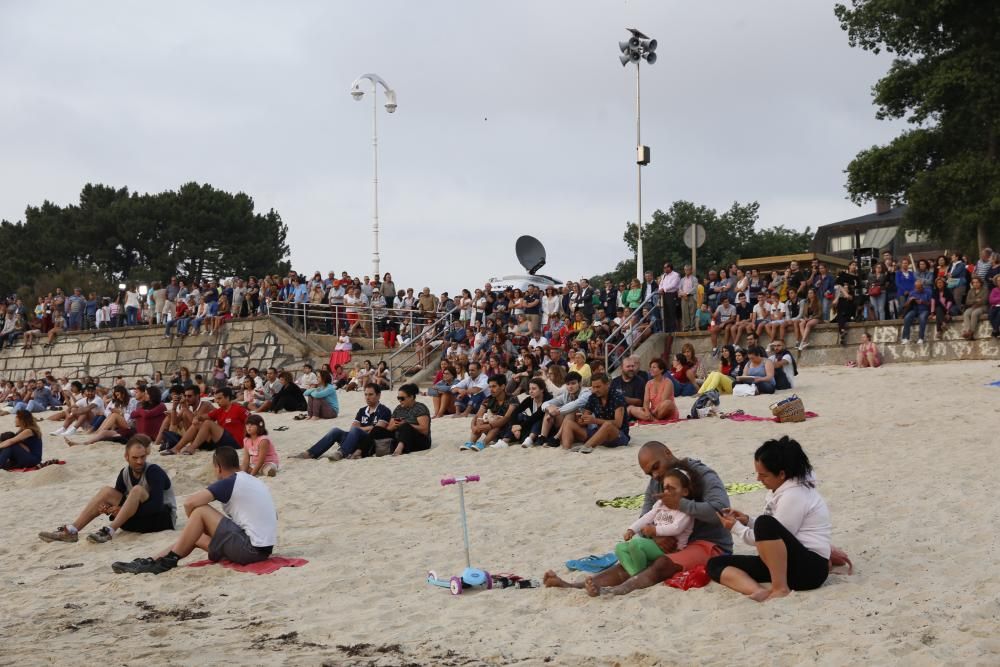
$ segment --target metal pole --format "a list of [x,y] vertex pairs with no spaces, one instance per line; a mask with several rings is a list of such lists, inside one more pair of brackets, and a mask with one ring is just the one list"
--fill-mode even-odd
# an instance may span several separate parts
[[378,151],[377,128],[377,85],[372,81],[373,117],[373,188],[374,198],[373,221],[373,241],[374,245],[373,258],[373,275],[378,276],[380,272],[379,241],[379,222],[378,199]]
[[464,483],[460,482],[458,484],[459,488],[460,504],[461,517],[464,541],[466,559],[467,563],[467,568],[471,568],[471,562],[466,514],[464,502],[464,493],[463,489]]
[[637,277],[642,285],[644,281],[643,248],[642,189],[642,166],[638,159],[638,148],[641,144],[641,138],[640,75],[640,61],[635,63],[636,67],[636,133],[637,137],[636,146],[637,176],[637,196],[638,204],[637,227],[637,258],[636,263]]

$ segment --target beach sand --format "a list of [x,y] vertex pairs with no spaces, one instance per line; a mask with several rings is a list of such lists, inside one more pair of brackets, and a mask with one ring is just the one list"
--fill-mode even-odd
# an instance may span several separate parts
[[[819,417],[800,424],[746,423],[709,419],[633,429],[633,446],[583,455],[545,448],[458,452],[469,427],[466,419],[434,420],[432,451],[403,457],[336,462],[291,460],[333,425],[346,427],[362,400],[358,393],[342,394],[343,416],[331,422],[299,422],[286,415],[268,417],[284,470],[268,483],[280,512],[280,555],[309,559],[308,565],[266,576],[239,573],[217,566],[178,569],[159,576],[113,575],[110,562],[149,555],[174,540],[175,532],[145,536],[121,532],[110,545],[42,543],[35,535],[70,521],[98,487],[112,483],[123,462],[121,445],[66,448],[45,422],[45,457],[69,461],[27,474],[0,473],[3,503],[0,579],[2,601],[0,665],[66,664],[431,665],[516,664],[520,665],[993,664],[1000,662],[1000,572],[992,508],[1000,389],[985,385],[1000,377],[996,362],[892,365],[878,370],[803,367],[795,390]],[[474,591],[456,597],[425,582],[426,573],[458,574],[464,566],[456,487],[441,487],[440,477],[479,473],[483,480],[466,488],[473,566],[540,579],[547,568],[566,576],[565,560],[610,551],[637,512],[595,506],[596,499],[641,493],[647,483],[635,462],[638,443],[656,439],[713,467],[728,482],[754,482],[752,452],[762,441],[787,433],[798,439],[810,456],[833,518],[834,540],[855,562],[855,575],[833,575],[821,589],[760,605],[716,584],[685,592],[659,586],[620,598],[591,599],[581,592],[549,589]],[[150,457],[169,471],[179,495],[194,492],[212,481],[209,454],[193,457]],[[770,397],[723,398],[723,407],[769,417]],[[759,514],[764,491],[733,497],[735,508]],[[12,429],[13,417],[2,417],[0,430]],[[684,413],[693,399],[678,401]]]

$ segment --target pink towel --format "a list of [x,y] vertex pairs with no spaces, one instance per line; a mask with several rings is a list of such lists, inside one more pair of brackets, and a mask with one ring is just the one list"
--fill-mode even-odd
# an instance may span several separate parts
[[16,468],[6,469],[10,472],[29,472],[39,470],[50,465],[65,465],[67,461],[53,459],[52,460],[44,461],[36,466],[27,468]]
[[[300,567],[308,563],[308,560],[299,558],[287,558],[279,556],[272,556],[265,560],[245,565],[234,563],[227,560],[218,561],[224,567],[241,572],[247,572],[260,575],[265,574],[270,574],[284,567]],[[210,560],[203,560],[188,564],[188,567],[201,567],[216,564]]]
[[[763,417],[746,414],[734,414],[726,417],[726,419],[733,421],[742,422],[750,421],[757,422],[767,421],[774,422],[778,422],[777,417]],[[806,418],[814,418],[818,416],[816,412],[807,411],[805,414]]]

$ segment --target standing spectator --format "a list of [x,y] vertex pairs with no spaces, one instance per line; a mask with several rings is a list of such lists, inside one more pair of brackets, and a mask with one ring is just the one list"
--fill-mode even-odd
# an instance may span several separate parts
[[659,282],[659,291],[662,297],[663,331],[669,334],[677,331],[678,296],[681,282],[681,276],[673,270],[672,264],[668,262],[664,266],[664,273]]
[[694,331],[696,328],[697,311],[698,305],[697,301],[698,291],[698,279],[692,272],[692,267],[689,265],[684,265],[684,276],[680,281],[678,293],[680,299],[681,319],[681,329],[684,331]]
[[988,247],[982,249],[980,257],[975,266],[974,275],[982,279],[984,284],[986,284],[986,276],[992,265],[993,250]]

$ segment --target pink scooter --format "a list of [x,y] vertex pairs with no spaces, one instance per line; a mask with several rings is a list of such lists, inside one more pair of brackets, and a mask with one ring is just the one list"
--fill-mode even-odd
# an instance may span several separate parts
[[460,510],[464,541],[466,560],[467,565],[460,576],[452,576],[448,580],[440,579],[434,571],[428,571],[426,582],[437,587],[450,588],[452,595],[460,595],[465,587],[483,586],[489,591],[493,586],[492,578],[489,573],[483,570],[471,567],[471,563],[466,513],[464,502],[464,484],[481,481],[479,475],[470,475],[465,477],[447,478],[440,480],[442,486],[457,484],[459,490]]

